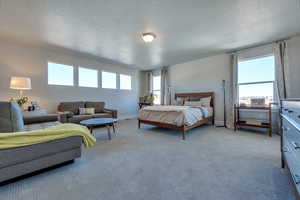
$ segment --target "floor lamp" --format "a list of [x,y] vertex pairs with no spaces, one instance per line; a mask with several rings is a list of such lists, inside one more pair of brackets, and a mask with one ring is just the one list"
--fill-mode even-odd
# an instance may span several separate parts
[[169,100],[168,105],[172,105],[172,88],[170,85],[167,89],[168,95],[168,99],[169,97],[168,102]]
[[227,128],[226,122],[227,124],[227,120],[226,113],[227,115],[226,110],[226,80],[222,80],[222,84],[223,100],[223,106],[224,120],[224,124],[222,125],[216,126],[219,127],[223,127]]

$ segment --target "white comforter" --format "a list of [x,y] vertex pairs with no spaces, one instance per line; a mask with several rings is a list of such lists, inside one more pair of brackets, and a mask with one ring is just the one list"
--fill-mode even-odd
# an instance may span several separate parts
[[192,125],[198,121],[208,117],[212,116],[212,108],[210,107],[205,107],[179,106],[149,106],[142,108],[139,112],[139,119],[144,120],[166,123],[178,126],[188,125]]

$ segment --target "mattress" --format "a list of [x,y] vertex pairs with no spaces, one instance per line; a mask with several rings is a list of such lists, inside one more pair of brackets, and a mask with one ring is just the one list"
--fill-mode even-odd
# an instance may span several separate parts
[[149,106],[142,108],[139,112],[139,118],[140,120],[144,120],[163,123],[172,124],[172,125],[181,126],[185,125],[189,126],[194,124],[199,121],[212,116],[213,114],[213,108],[211,107],[195,106]]

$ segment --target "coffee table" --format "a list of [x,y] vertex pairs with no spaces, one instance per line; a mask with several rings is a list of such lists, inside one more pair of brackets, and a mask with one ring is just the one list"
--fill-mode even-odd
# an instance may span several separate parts
[[84,120],[80,122],[80,124],[85,126],[90,129],[92,135],[93,133],[93,128],[97,126],[104,125],[105,125],[108,131],[108,137],[110,141],[111,139],[111,133],[110,128],[112,125],[114,134],[115,132],[115,128],[114,123],[115,123],[119,120],[115,118],[91,118],[93,119]]

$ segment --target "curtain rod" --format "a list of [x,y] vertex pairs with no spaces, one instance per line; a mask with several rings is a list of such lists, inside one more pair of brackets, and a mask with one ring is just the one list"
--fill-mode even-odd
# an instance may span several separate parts
[[271,42],[269,42],[262,44],[251,46],[244,48],[238,49],[234,51],[233,51],[228,52],[226,53],[231,55],[239,52],[240,51],[248,50],[250,49],[259,47],[272,44],[275,43],[276,43],[289,40],[295,37],[300,36],[300,34],[296,34],[298,35],[291,36],[283,39],[275,40]]

